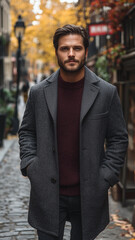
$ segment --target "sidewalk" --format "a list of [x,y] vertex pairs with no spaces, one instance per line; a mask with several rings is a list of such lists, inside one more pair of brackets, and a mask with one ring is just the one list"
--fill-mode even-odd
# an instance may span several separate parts
[[0,147],[0,163],[4,158],[4,157],[13,144],[15,142],[16,138],[11,138],[13,139],[4,139],[3,143],[3,147]]
[[[18,139],[14,139],[10,140],[4,141],[4,148],[0,150],[0,160],[1,158],[0,167],[0,228],[0,240],[37,240],[37,235],[33,228],[31,228],[27,222],[27,218],[29,198],[30,186],[28,179],[22,176],[20,172],[19,148],[18,143]],[[135,240],[135,233],[129,221],[133,220],[132,219],[133,205],[133,201],[129,201],[128,206],[129,207],[123,208],[120,202],[114,202],[109,192],[110,212],[110,223],[107,227],[96,239],[97,240],[131,240]],[[64,240],[69,240],[70,232],[70,223],[67,222],[64,234]]]

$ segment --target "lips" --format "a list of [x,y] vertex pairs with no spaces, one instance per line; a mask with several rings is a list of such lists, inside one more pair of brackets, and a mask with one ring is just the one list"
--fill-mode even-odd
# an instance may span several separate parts
[[64,63],[76,63],[78,61],[73,60],[69,60]]

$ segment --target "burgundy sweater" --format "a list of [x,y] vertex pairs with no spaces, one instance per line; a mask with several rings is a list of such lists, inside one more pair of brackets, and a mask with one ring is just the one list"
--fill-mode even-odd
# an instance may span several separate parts
[[58,98],[57,121],[57,127],[58,149],[59,168],[60,190],[60,194],[63,195],[74,196],[80,194],[80,185],[79,152],[79,140],[80,118],[80,113],[82,96],[84,83],[84,78],[77,82],[72,83],[66,82],[59,76],[58,83]]

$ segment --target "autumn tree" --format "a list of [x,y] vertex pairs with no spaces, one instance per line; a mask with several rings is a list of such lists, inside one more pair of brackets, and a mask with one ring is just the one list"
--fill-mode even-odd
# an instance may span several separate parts
[[90,21],[90,5],[89,1],[84,0],[84,1],[82,0],[77,2],[79,3],[76,5],[77,24],[82,26],[86,28],[87,26],[88,23],[89,25]]

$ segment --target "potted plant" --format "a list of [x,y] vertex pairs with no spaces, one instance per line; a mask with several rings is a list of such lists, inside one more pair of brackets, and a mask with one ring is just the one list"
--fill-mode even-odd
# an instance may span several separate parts
[[12,125],[12,121],[14,110],[14,105],[13,107],[14,99],[12,95],[12,92],[8,89],[5,88],[1,90],[0,95],[0,147],[4,146],[3,145],[3,140],[5,136],[6,133],[6,136],[9,131]]
[[97,60],[95,65],[97,72],[98,76],[104,79],[104,80],[109,82],[110,76],[110,74],[108,72],[108,66],[107,59],[105,55],[101,55],[103,56],[99,56]]

